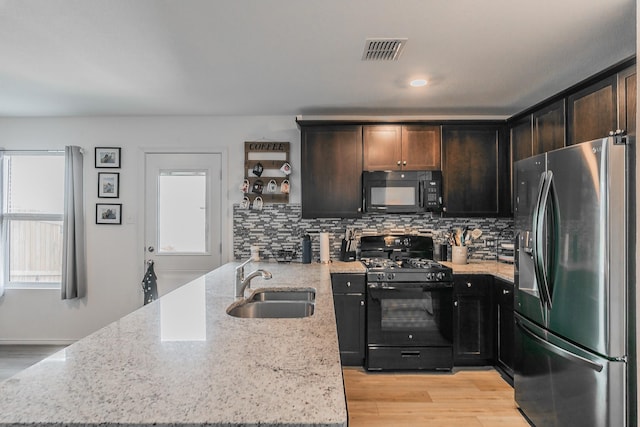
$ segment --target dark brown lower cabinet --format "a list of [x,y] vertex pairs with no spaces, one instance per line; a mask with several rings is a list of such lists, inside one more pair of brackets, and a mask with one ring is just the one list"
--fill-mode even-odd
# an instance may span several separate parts
[[496,278],[494,287],[495,289],[495,296],[497,316],[497,331],[496,336],[497,340],[496,353],[496,366],[501,369],[503,373],[512,380],[513,379],[514,359],[514,286],[512,283]]
[[495,348],[496,316],[493,303],[493,277],[486,275],[454,275],[454,366],[470,366],[493,365],[495,358]]
[[343,366],[364,366],[365,350],[366,313],[365,280],[365,274],[335,273],[331,275],[333,295],[341,362]]

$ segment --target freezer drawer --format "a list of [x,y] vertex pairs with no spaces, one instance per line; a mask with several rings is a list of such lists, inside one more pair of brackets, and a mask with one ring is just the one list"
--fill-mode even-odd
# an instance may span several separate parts
[[528,321],[516,313],[516,328],[515,339],[516,353],[514,383],[516,402],[527,417],[537,426],[591,426],[598,427],[626,425],[626,406],[625,401],[626,379],[626,363],[609,360],[582,350]]

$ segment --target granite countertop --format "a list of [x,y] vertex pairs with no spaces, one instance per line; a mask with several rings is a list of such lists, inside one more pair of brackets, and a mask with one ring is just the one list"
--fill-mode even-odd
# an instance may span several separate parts
[[467,264],[454,264],[451,262],[441,262],[442,264],[452,268],[455,275],[456,274],[485,274],[492,275],[512,283],[514,283],[514,265],[510,264],[493,261],[474,261]]
[[292,319],[242,319],[226,315],[226,309],[234,300],[234,268],[239,263],[229,263],[141,308],[5,381],[0,384],[0,425],[111,425],[128,426],[153,425],[176,426],[205,424],[212,426],[260,425],[265,426],[347,426],[347,417],[329,272],[340,268],[340,264],[248,264],[245,269],[247,273],[258,267],[271,271],[274,279],[267,281],[257,278],[252,281],[252,287],[312,287],[316,289],[316,307],[312,317]]

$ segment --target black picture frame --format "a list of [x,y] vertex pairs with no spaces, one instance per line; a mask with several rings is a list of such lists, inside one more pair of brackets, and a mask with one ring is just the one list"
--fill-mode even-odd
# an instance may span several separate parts
[[121,168],[121,147],[95,147],[95,168]]
[[119,198],[119,190],[120,186],[119,181],[119,173],[115,172],[99,172],[98,175],[98,198]]
[[122,222],[122,204],[96,203],[96,224],[101,224],[120,225]]

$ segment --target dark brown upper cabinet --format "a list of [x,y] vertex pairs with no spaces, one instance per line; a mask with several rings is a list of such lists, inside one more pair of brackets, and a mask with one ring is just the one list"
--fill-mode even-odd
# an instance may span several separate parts
[[368,125],[363,127],[363,170],[371,171],[382,170],[439,170],[441,166],[441,156],[440,152],[441,138],[439,126],[417,125]]
[[362,159],[362,127],[355,125],[337,125],[333,126],[313,126],[301,128],[301,180],[302,218],[317,218],[321,217],[344,218],[361,216],[362,195],[361,191]]
[[608,136],[610,132],[617,130],[617,73],[595,83],[567,97],[567,110],[568,134],[567,145],[571,145]]
[[543,153],[557,149],[565,146],[565,100],[562,99],[551,104],[536,111],[532,114],[533,130],[532,153],[534,155]]
[[443,183],[444,201],[447,214],[451,216],[495,216],[508,213],[509,208],[510,188],[508,175],[509,167],[508,151],[502,141],[500,125],[448,125],[442,127],[443,173]]
[[511,161],[513,162],[532,156],[533,152],[532,147],[532,115],[528,115],[510,125],[509,129],[510,137]]
[[636,135],[636,104],[637,92],[636,67],[635,65],[620,72],[618,76],[618,92],[619,108],[618,129],[625,130],[628,135]]

